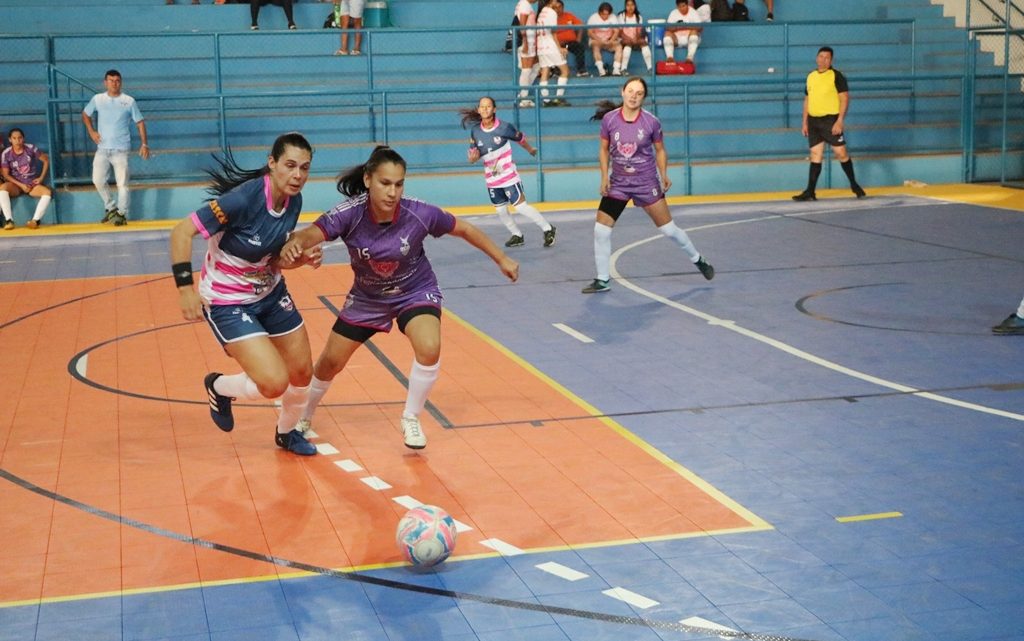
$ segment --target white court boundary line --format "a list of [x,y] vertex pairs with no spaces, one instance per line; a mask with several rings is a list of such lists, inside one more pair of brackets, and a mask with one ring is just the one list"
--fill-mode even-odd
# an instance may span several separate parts
[[[925,399],[961,408],[1024,422],[1024,415],[964,401],[921,390],[917,388],[862,372],[823,358],[753,330],[745,328],[732,321],[709,314],[651,292],[629,281],[616,269],[617,261],[624,253],[642,245],[664,237],[660,234],[628,244],[612,253],[610,264],[610,275],[621,285],[640,295],[705,321],[710,325],[724,328],[810,363],[871,384],[909,394]],[[800,212],[792,214],[773,214],[740,220],[710,224],[687,228],[686,233],[719,227],[791,217],[800,217],[818,214],[835,213],[840,210]],[[898,207],[911,205],[901,203]]]

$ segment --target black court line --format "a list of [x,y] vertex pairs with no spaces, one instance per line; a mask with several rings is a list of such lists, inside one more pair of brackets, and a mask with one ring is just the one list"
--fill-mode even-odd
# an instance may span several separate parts
[[[515,609],[632,626],[697,634],[707,636],[711,629],[676,622],[653,620],[635,616],[625,616],[528,602],[412,584],[355,572],[347,572],[264,554],[180,533],[100,509],[38,486],[0,467],[0,477],[23,489],[94,516],[183,543],[304,572],[345,580],[426,595],[444,597]],[[771,634],[722,631],[715,629],[714,635],[724,638],[757,641],[814,641]]]

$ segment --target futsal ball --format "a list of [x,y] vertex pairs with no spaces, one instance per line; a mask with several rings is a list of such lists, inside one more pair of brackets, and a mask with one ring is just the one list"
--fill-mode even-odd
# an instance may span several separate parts
[[435,506],[423,505],[410,509],[400,520],[396,534],[396,542],[404,559],[415,566],[422,567],[430,567],[440,563],[447,559],[455,547],[457,535],[454,519],[444,510]]

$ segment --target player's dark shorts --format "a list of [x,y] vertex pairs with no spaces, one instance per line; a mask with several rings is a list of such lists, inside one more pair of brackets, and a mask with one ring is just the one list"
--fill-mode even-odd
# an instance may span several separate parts
[[607,195],[602,198],[599,205],[599,210],[617,220],[631,199],[636,207],[647,207],[663,199],[665,195],[660,183],[656,179],[644,185],[611,185]]
[[393,325],[393,320],[397,319],[400,331],[404,332],[405,326],[412,318],[421,314],[429,314],[440,318],[443,300],[443,296],[439,288],[435,286],[431,288],[418,290],[404,295],[388,298],[370,298],[350,291],[332,331],[362,343],[377,332],[389,332]]
[[260,336],[276,337],[295,331],[303,325],[303,319],[294,304],[286,288],[285,281],[281,280],[268,296],[254,303],[237,305],[214,305],[204,308],[203,313],[215,336],[222,346],[226,344]]
[[525,192],[521,181],[512,185],[504,187],[500,187],[488,188],[489,197],[492,203],[497,207],[516,203],[525,197]]
[[809,147],[813,147],[820,143],[825,142],[832,146],[842,146],[846,145],[845,132],[841,132],[838,136],[832,133],[832,128],[838,119],[838,115],[816,116],[808,116],[808,143]]

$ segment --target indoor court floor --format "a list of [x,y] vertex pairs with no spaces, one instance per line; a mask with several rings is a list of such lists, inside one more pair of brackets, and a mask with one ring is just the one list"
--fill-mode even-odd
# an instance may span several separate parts
[[[427,250],[445,293],[441,376],[423,418],[430,442],[421,452],[404,448],[398,424],[412,352],[399,332],[374,337],[338,377],[313,421],[319,455],[299,458],[274,447],[274,403],[236,403],[236,430],[223,434],[210,420],[201,379],[209,371],[237,371],[204,324],[183,322],[168,267],[167,224],[52,226],[0,235],[0,581],[0,641],[597,641],[746,639],[832,641],[1024,641],[1024,336],[992,336],[990,328],[1015,310],[1024,292],[1024,192],[972,185],[879,189],[862,201],[835,190],[817,202],[794,203],[784,194],[672,199],[674,217],[717,270],[708,283],[639,209],[627,209],[614,231],[611,292],[581,295],[593,275],[593,203],[555,204],[545,210],[559,231],[556,246],[542,249],[540,231],[521,219],[527,245],[508,252],[522,264],[519,283],[508,283],[488,258],[455,237],[429,241]],[[303,313],[316,357],[352,279],[343,244],[327,246],[324,267],[286,272],[289,289]],[[458,521],[459,539],[453,558],[429,572],[402,565],[393,534],[403,512],[422,503],[441,505]],[[508,235],[495,216],[461,212],[499,243]]]

